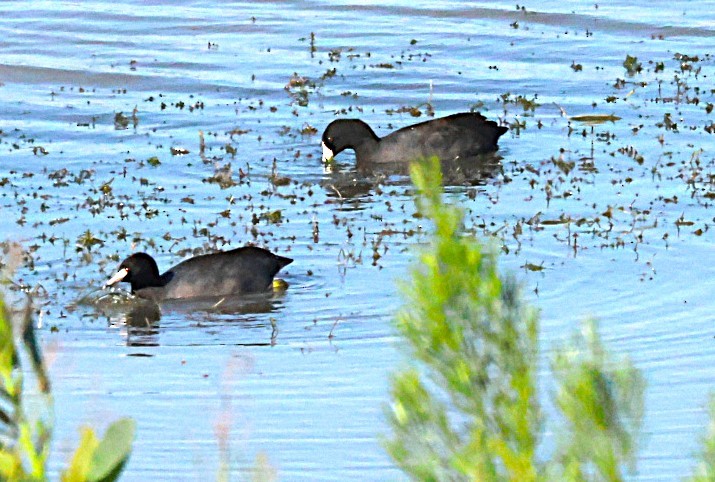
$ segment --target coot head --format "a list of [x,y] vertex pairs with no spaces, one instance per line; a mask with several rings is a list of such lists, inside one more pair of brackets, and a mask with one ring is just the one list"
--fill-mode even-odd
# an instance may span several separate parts
[[111,286],[121,281],[130,283],[133,292],[147,287],[156,287],[163,286],[163,281],[160,275],[156,261],[149,255],[145,253],[135,253],[128,257],[120,264],[116,273],[106,282],[106,286]]
[[328,162],[335,156],[347,148],[357,150],[359,146],[365,143],[376,143],[379,139],[370,126],[361,120],[357,119],[338,119],[331,122],[326,128],[322,137],[322,156],[323,162]]

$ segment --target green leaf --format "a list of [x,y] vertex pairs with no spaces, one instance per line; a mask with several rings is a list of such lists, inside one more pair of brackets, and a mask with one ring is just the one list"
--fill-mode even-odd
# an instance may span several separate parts
[[705,434],[700,445],[702,446],[693,475],[688,480],[691,482],[707,482],[715,480],[715,395],[711,395],[709,405],[709,419]]
[[68,468],[62,475],[62,482],[86,482],[92,458],[99,444],[99,440],[93,430],[89,427],[83,427],[80,443],[75,452]]
[[116,480],[131,452],[131,447],[135,434],[136,424],[134,420],[127,418],[123,418],[110,425],[106,431],[104,437],[94,452],[90,465],[86,481],[91,482],[99,481],[106,482]]
[[0,480],[18,480],[23,477],[22,462],[21,456],[16,452],[3,449],[0,452]]

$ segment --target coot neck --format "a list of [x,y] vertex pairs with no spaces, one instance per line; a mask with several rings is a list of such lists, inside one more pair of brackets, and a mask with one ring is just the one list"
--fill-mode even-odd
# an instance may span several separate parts
[[373,161],[379,148],[380,139],[367,124],[362,123],[364,131],[360,133],[359,140],[353,143],[353,148],[356,154],[356,161],[358,165],[362,163],[369,163]]
[[174,275],[170,271],[159,276],[154,275],[144,276],[139,279],[131,279],[131,287],[133,293],[146,288],[157,288],[166,286]]

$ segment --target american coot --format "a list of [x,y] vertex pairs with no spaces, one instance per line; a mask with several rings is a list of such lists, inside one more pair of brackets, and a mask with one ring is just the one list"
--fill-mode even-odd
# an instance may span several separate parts
[[233,250],[202,255],[183,261],[161,275],[154,259],[146,253],[135,253],[124,260],[120,265],[116,274],[106,282],[107,286],[123,281],[130,283],[132,293],[139,297],[159,301],[166,299],[175,299],[232,295],[265,292],[271,288],[274,277],[279,270],[291,263],[292,259],[276,255],[264,249],[256,247],[242,247]]
[[325,130],[322,137],[323,161],[326,162],[345,149],[353,149],[356,154],[357,167],[363,167],[375,163],[395,163],[436,156],[444,161],[476,157],[483,154],[496,151],[498,138],[509,130],[477,113],[458,113],[449,116],[420,123],[400,129],[382,138],[378,137],[366,123],[357,119],[339,119],[330,123]]

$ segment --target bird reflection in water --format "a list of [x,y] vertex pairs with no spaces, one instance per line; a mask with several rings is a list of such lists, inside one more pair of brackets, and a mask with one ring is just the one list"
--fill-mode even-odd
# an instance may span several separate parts
[[[221,315],[221,321],[227,322],[227,315],[237,315],[234,321],[241,323],[249,320],[245,315],[263,314],[276,312],[282,308],[282,293],[275,292],[240,296],[195,298],[184,300],[172,300],[164,302],[160,305],[152,301],[135,298],[130,309],[123,314],[126,340],[127,346],[140,347],[154,347],[159,346],[160,325],[161,313],[194,318],[199,315],[202,319],[201,326],[211,322],[213,315]],[[276,345],[277,329],[275,322],[271,321],[271,335],[269,341],[263,341],[247,344],[253,346],[259,346]],[[252,323],[246,327],[255,328],[256,324]]]
[[[409,175],[410,163],[381,163],[358,168],[353,165],[348,165],[332,163],[328,170],[330,176],[321,183],[328,196],[349,204],[363,200],[371,196],[378,186],[406,186],[412,184]],[[487,153],[476,157],[441,161],[443,180],[445,186],[460,186],[472,188],[483,186],[495,181],[503,172],[502,157],[495,153]]]
[[140,347],[154,347],[159,346],[158,336],[160,332],[160,328],[159,321],[161,317],[161,312],[160,308],[156,303],[142,300],[139,300],[125,315],[126,339],[127,346]]

